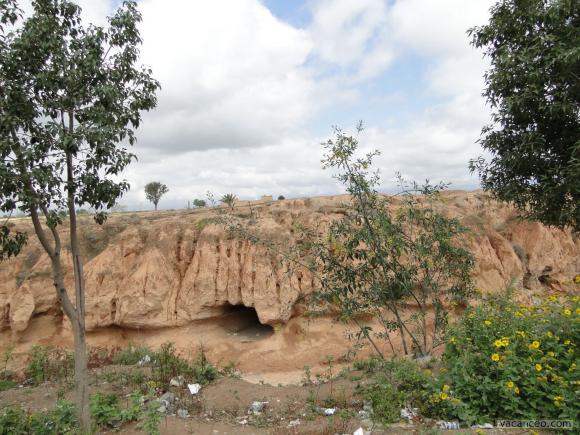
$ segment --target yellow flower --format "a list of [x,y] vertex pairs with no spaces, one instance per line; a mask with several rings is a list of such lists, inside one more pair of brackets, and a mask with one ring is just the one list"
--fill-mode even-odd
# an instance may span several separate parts
[[547,299],[548,301],[553,302],[557,300],[557,297],[554,295],[550,296]]
[[550,337],[554,336],[553,335],[551,331],[547,331],[545,334],[545,336]]
[[576,315],[580,315],[580,308],[576,308],[575,313]]
[[450,388],[449,385],[445,385],[447,384],[443,385],[442,390],[442,391],[447,392],[448,392]]
[[524,331],[517,331],[516,334],[521,337],[524,338],[526,334],[525,333]]
[[564,343],[564,345],[568,346],[568,344],[569,346],[571,342],[570,341],[570,340],[565,340]]
[[499,354],[495,353],[493,355],[492,353],[491,360],[495,362],[496,362],[500,360],[500,358]]
[[485,320],[484,322],[485,326],[489,326],[487,327],[491,326],[492,322],[489,320]]
[[514,392],[517,394],[521,393],[520,392],[519,388],[517,386],[514,388]]
[[456,341],[455,337],[451,337],[449,341],[451,344],[455,344],[456,342]]
[[555,357],[555,353],[551,351],[549,353],[548,351],[548,356],[553,357],[551,358]]
[[571,310],[569,309],[565,309],[564,311],[564,315],[569,316],[571,315]]
[[515,385],[513,381],[509,381],[506,383],[506,387],[509,389],[511,389],[515,387]]
[[540,346],[540,342],[538,341],[533,341],[530,345],[531,348],[538,349]]
[[535,370],[539,372],[540,371],[543,369],[542,365],[540,364],[535,364]]
[[501,340],[497,339],[496,341],[495,339],[494,345],[498,348],[502,347],[503,345]]
[[440,395],[441,400],[447,400],[448,396],[445,392],[442,392]]
[[516,311],[515,314],[515,316],[519,317],[523,317],[523,315],[520,311]]
[[577,275],[574,280],[576,282],[574,283],[580,284],[580,275]]

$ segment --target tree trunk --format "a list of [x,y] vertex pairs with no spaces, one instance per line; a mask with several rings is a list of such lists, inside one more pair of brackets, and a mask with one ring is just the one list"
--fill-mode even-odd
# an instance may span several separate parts
[[[75,203],[75,185],[72,152],[66,151],[67,173],[67,202],[69,214],[70,232],[70,242],[73,264],[75,287],[75,296],[76,316],[71,322],[74,336],[75,368],[75,390],[77,413],[79,420],[81,433],[88,433],[91,429],[91,422],[89,410],[89,392],[87,350],[85,332],[85,295],[83,266],[80,253],[80,245],[78,237]],[[73,131],[73,115],[69,113],[69,132]]]
[[80,425],[81,433],[90,433],[91,427],[91,421],[89,405],[89,383],[87,349],[85,331],[84,325],[80,325],[80,322],[71,322],[74,336],[74,347],[75,369],[74,373],[75,383],[75,398],[76,410]]

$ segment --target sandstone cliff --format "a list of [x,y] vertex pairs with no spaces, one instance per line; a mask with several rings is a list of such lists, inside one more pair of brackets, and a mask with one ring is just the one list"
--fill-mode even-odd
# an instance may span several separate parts
[[[86,262],[87,326],[89,330],[111,326],[146,329],[184,325],[194,320],[219,315],[235,305],[254,307],[262,324],[286,323],[293,316],[297,300],[313,291],[314,279],[305,271],[288,272],[285,265],[263,247],[233,238],[220,227],[211,223],[212,210],[186,211],[114,214],[103,227],[96,226],[89,217],[83,217],[82,228],[83,253]],[[535,290],[574,291],[571,281],[580,271],[580,242],[568,232],[549,228],[537,223],[521,222],[511,208],[496,203],[480,192],[451,191],[443,196],[442,210],[447,214],[459,217],[472,231],[465,239],[477,259],[474,275],[478,287],[488,291],[498,290],[513,278],[520,287]],[[14,334],[25,331],[32,317],[44,313],[59,314],[47,256],[43,254],[27,219],[15,220],[16,228],[30,232],[30,242],[20,256],[0,264],[0,329],[10,328]],[[289,244],[296,243],[293,227],[298,223],[307,226],[324,225],[341,215],[340,204],[348,199],[344,196],[279,201],[251,205],[240,203],[235,213],[255,219],[255,231],[280,242]],[[66,263],[67,285],[72,288],[72,264]],[[66,226],[62,234],[66,240]]]

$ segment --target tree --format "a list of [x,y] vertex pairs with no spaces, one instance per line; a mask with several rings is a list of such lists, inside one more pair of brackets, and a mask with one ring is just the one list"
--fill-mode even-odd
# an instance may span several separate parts
[[228,193],[223,196],[219,201],[227,205],[232,210],[234,209],[235,203],[237,200],[237,196],[231,193]]
[[492,191],[496,197],[514,204],[528,217],[559,227],[570,226],[576,230],[580,230],[580,53],[580,5],[575,0],[501,0],[492,7],[490,20],[487,25],[470,29],[472,45],[483,50],[491,62],[491,68],[486,74],[484,95],[493,110],[492,124],[483,128],[480,143],[491,155],[490,161],[480,157],[470,163],[471,171],[478,171],[483,188]]
[[[129,187],[127,182],[119,179],[119,175],[134,157],[122,143],[135,144],[135,129],[139,126],[142,111],[155,108],[158,83],[151,76],[151,70],[136,65],[141,41],[137,27],[141,17],[134,1],[126,1],[109,20],[106,28],[82,24],[78,5],[65,0],[35,0],[31,17],[24,20],[15,0],[0,1],[0,210],[4,212],[19,210],[30,215],[35,233],[51,262],[53,281],[61,308],[71,324],[74,340],[76,408],[82,433],[90,431],[89,392],[85,330],[85,285],[79,239],[76,207],[87,206],[95,211],[95,221],[101,225],[106,219],[105,210],[113,207],[118,199]],[[62,259],[64,242],[57,228],[68,219],[75,292],[73,298],[65,285]],[[2,252],[16,253],[15,244],[22,246],[23,240],[17,235],[2,238]]]
[[285,197],[283,195],[279,195],[277,199],[280,200],[285,200]]
[[157,210],[158,204],[162,196],[169,191],[166,185],[159,182],[151,182],[145,185],[145,192],[147,200],[148,200],[154,204],[155,210]]
[[194,207],[201,208],[206,207],[206,201],[201,199],[194,199],[193,202]]

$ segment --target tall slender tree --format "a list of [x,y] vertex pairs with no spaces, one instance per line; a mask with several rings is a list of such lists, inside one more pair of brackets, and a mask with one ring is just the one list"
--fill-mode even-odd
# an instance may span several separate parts
[[[127,182],[119,179],[119,175],[134,157],[126,147],[135,143],[135,130],[139,125],[142,111],[155,108],[158,85],[150,70],[138,65],[140,38],[137,26],[141,18],[134,1],[125,1],[108,21],[107,28],[82,24],[79,6],[67,0],[34,0],[32,16],[24,20],[15,0],[2,0],[0,4],[0,210],[9,213],[18,209],[30,215],[36,235],[51,261],[53,281],[59,303],[71,324],[74,340],[76,405],[81,431],[86,432],[91,429],[88,401],[89,393],[85,331],[85,287],[76,213],[76,208],[86,206],[96,209],[95,220],[102,224],[106,218],[105,210],[114,206],[117,200],[129,187]],[[62,210],[67,210],[74,278],[74,296],[70,294],[65,282],[63,263],[63,243],[58,228],[63,223]],[[1,239],[3,256],[17,254],[24,241],[22,234],[10,235],[4,226]]]

